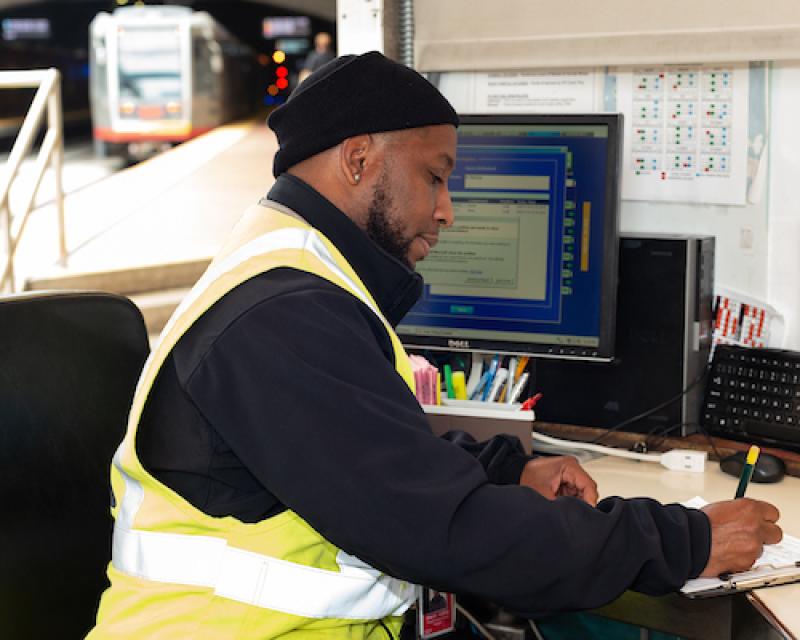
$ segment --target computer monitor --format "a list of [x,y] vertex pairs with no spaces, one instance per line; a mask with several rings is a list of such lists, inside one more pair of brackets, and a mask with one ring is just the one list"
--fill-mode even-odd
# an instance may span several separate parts
[[398,334],[408,347],[519,354],[547,357],[607,360],[613,357],[617,271],[619,195],[622,119],[620,114],[576,114],[568,115],[511,115],[461,116],[456,164],[449,183],[455,216],[455,225],[440,232],[439,242],[417,268],[425,280],[424,294],[398,327]]

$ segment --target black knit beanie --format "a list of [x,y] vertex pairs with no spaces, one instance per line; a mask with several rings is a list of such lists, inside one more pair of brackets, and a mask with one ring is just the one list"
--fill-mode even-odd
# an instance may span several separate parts
[[284,105],[275,110],[267,121],[278,137],[279,147],[274,159],[273,172],[275,178],[297,163],[338,144],[345,139],[360,134],[383,132],[442,124],[459,125],[458,116],[450,104],[438,90],[417,72],[374,51],[358,56],[352,55],[342,56],[324,65],[300,84]]

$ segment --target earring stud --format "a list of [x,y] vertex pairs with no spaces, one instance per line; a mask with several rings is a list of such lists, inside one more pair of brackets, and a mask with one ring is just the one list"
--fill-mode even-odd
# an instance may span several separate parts
[[361,177],[360,173],[357,173],[353,175],[353,177],[356,183],[359,183],[361,178]]

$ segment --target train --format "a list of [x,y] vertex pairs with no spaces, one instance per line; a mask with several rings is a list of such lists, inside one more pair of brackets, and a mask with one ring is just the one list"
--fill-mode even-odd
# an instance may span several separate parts
[[89,93],[94,143],[98,155],[132,154],[143,146],[179,143],[198,136],[222,124],[251,114],[257,109],[264,81],[259,79],[259,67],[255,53],[235,38],[208,13],[181,6],[152,5],[119,7],[111,13],[101,11],[90,23]]

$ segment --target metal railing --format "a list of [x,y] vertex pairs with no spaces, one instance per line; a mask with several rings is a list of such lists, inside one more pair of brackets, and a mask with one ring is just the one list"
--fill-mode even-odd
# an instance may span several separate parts
[[[15,291],[14,258],[19,241],[28,220],[38,190],[47,167],[52,165],[55,182],[55,204],[57,212],[59,239],[59,260],[62,265],[66,265],[67,256],[64,219],[62,176],[63,146],[63,129],[59,70],[51,68],[44,70],[16,71],[0,71],[0,89],[23,88],[38,88],[0,177],[0,224],[5,227],[7,253],[5,266],[0,275],[0,291]],[[29,193],[24,197],[21,209],[12,215],[9,193],[23,161],[29,152],[40,129],[45,110],[47,114],[47,126],[43,140],[34,164],[33,183]]]

